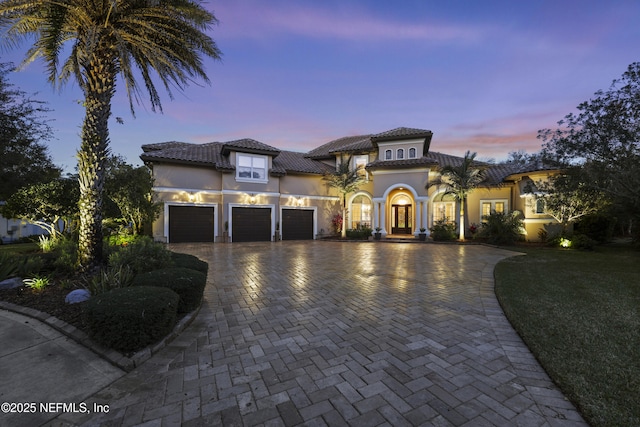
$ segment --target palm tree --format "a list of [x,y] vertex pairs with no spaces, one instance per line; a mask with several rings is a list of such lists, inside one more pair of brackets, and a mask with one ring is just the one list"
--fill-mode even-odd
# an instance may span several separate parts
[[[34,42],[26,54],[23,66],[39,58],[43,58],[48,70],[48,81],[55,86],[61,86],[70,80],[75,80],[83,92],[85,112],[81,133],[81,145],[77,155],[80,193],[79,267],[86,270],[96,266],[102,261],[102,198],[109,147],[108,121],[111,115],[111,102],[116,90],[116,80],[119,75],[125,86],[132,114],[134,114],[133,99],[139,104],[144,93],[148,94],[152,111],[163,110],[154,80],[161,82],[172,99],[171,86],[182,90],[197,77],[208,83],[203,66],[203,55],[218,60],[221,54],[215,43],[205,32],[218,20],[195,0],[5,0],[0,3],[0,27],[5,46],[14,46],[24,39]],[[140,77],[145,89],[139,87]]]
[[462,161],[458,166],[446,165],[440,170],[440,177],[429,183],[427,187],[436,186],[444,186],[445,191],[443,196],[452,195],[459,204],[459,214],[460,218],[459,231],[459,239],[463,241],[465,237],[465,212],[468,194],[480,185],[485,178],[483,170],[477,167],[475,163],[475,158],[477,154],[467,151]]
[[349,156],[346,161],[342,157],[338,164],[334,173],[326,173],[323,178],[327,182],[330,187],[334,188],[340,193],[342,205],[342,216],[343,220],[342,225],[341,236],[346,238],[346,224],[347,220],[346,215],[347,211],[346,202],[346,198],[348,194],[357,190],[362,182],[363,179],[357,168],[351,168],[351,156]]

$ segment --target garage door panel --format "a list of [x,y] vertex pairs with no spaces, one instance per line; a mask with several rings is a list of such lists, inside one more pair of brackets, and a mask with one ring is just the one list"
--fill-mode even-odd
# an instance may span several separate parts
[[313,240],[314,220],[314,210],[294,209],[282,209],[282,236],[283,240]]
[[271,241],[271,208],[232,207],[232,242],[238,242]]
[[215,237],[214,234],[214,207],[182,206],[169,206],[169,242],[174,243],[197,242],[213,242]]

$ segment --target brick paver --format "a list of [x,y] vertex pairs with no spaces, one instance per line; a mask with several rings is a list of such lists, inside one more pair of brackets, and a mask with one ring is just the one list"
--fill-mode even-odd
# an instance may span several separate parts
[[493,266],[512,252],[481,246],[387,243],[311,242],[173,245],[171,249],[194,254],[211,263],[205,300],[196,320],[167,347],[138,368],[87,400],[109,404],[109,414],[63,414],[53,425],[242,425],[288,426],[299,425],[406,425],[525,426],[586,425],[574,408],[555,387],[505,319],[493,293]]

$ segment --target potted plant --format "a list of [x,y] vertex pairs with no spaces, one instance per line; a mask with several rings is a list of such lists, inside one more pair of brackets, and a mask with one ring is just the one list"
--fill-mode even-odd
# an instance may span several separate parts
[[375,240],[380,240],[381,238],[381,227],[376,227],[375,230],[374,236]]
[[425,241],[426,239],[426,228],[422,227],[421,226],[420,231],[418,236],[420,241]]
[[279,241],[280,239],[279,226],[279,222],[276,222],[276,229],[274,237],[274,241]]

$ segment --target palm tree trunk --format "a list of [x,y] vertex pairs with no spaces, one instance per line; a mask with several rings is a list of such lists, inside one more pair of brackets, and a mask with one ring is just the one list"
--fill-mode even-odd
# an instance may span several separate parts
[[115,89],[115,73],[107,55],[96,52],[91,58],[85,72],[86,81],[84,89],[85,95],[85,116],[82,129],[82,138],[81,147],[77,155],[80,191],[79,208],[80,217],[78,259],[80,269],[85,271],[90,270],[100,265],[102,261],[102,213],[103,191],[105,179],[105,168],[108,155],[109,136],[108,131],[108,120],[111,114],[111,102]]
[[460,220],[459,229],[459,240],[464,241],[465,237],[464,228],[465,206],[464,208],[465,202],[465,200],[461,200],[460,202],[460,206],[459,217],[460,215],[459,222]]

